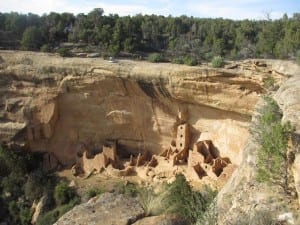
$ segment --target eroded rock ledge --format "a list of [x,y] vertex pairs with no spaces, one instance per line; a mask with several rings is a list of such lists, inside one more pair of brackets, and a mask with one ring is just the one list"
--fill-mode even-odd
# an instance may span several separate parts
[[[75,164],[79,154],[86,152],[87,158],[92,158],[97,154],[103,151],[103,145],[109,141],[117,143],[116,149],[118,157],[130,160],[131,154],[133,162],[140,155],[145,155],[148,151],[151,160],[154,154],[158,156],[165,153],[176,139],[178,125],[185,123],[189,125],[189,142],[185,146],[191,158],[198,151],[190,151],[200,141],[210,141],[218,151],[221,158],[227,158],[234,165],[239,165],[241,161],[241,150],[244,146],[248,137],[248,127],[254,107],[260,94],[264,92],[263,81],[271,74],[278,83],[285,78],[286,74],[272,66],[272,62],[265,63],[253,61],[245,61],[229,66],[225,69],[213,69],[207,66],[193,67],[170,64],[156,64],[123,60],[116,63],[110,63],[101,59],[63,58],[54,55],[38,53],[1,51],[0,78],[0,139],[6,143],[21,146],[25,146],[32,151],[41,151],[49,153],[45,157],[45,165],[53,170],[58,164],[69,167]],[[204,173],[194,160],[188,160],[186,155],[185,163],[196,169],[198,175]],[[172,151],[167,154],[175,156]]]
[[[289,151],[293,151],[294,159],[290,161],[290,168],[289,186],[299,194],[293,193],[287,195],[279,185],[259,183],[256,181],[257,159],[257,152],[260,148],[255,139],[250,136],[243,150],[243,156],[240,165],[218,195],[218,201],[216,209],[218,213],[218,224],[222,225],[233,224],[240,221],[243,217],[252,218],[256,212],[270,212],[275,219],[280,220],[284,224],[299,224],[300,220],[299,216],[300,190],[300,156],[299,152],[300,134],[300,100],[299,96],[300,90],[300,66],[292,63],[281,61],[273,62],[273,66],[280,72],[286,74],[289,78],[282,83],[279,88],[272,96],[278,104],[283,113],[282,122],[290,121],[295,130],[294,135],[289,144]],[[263,102],[259,101],[258,107]]]

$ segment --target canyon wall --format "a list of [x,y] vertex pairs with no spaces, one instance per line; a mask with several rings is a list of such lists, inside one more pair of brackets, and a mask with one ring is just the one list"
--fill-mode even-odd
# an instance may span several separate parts
[[229,157],[232,162],[237,165],[241,162],[241,150],[244,146],[248,137],[248,127],[254,107],[260,95],[264,90],[262,86],[264,78],[271,74],[281,77],[266,65],[255,64],[251,61],[242,62],[240,66],[235,66],[230,69],[213,69],[207,66],[193,67],[165,63],[161,64],[124,60],[114,63],[99,59],[63,58],[54,55],[38,53],[2,51],[0,69],[0,138],[7,143],[28,147],[31,151],[41,151],[53,154],[62,165],[69,166],[74,164],[77,154],[87,150],[93,154],[101,151],[102,145],[108,140],[117,141],[119,154],[124,155],[141,153],[147,151],[154,154],[158,154],[167,149],[176,137],[177,126],[184,121],[191,125],[191,150],[196,140],[211,140],[223,157]]
[[[295,159],[290,168],[295,192],[300,193],[299,179],[299,97],[299,66],[289,62],[271,60],[263,61],[251,60],[232,63],[221,69],[214,69],[206,65],[194,67],[164,63],[158,64],[136,61],[123,60],[113,63],[100,59],[62,58],[51,54],[9,51],[0,51],[0,142],[8,146],[46,153],[47,167],[54,168],[54,164],[70,167],[75,164],[78,157],[84,156],[84,160],[88,162],[93,155],[101,152],[104,144],[110,141],[117,143],[116,150],[118,156],[128,158],[132,162],[141,158],[141,153],[160,154],[177,145],[176,140],[181,137],[177,130],[179,125],[188,124],[189,129],[188,140],[189,159],[187,172],[193,167],[198,174],[210,172],[200,168],[199,160],[206,160],[200,147],[195,148],[194,144],[212,143],[221,158],[214,158],[214,162],[233,164],[227,168],[235,170],[230,179],[218,194],[217,208],[219,224],[231,224],[245,215],[250,216],[257,211],[271,208],[277,216],[294,210],[295,202],[281,193],[279,188],[272,188],[272,193],[268,185],[257,183],[255,179],[257,145],[248,130],[255,107],[261,95],[265,93],[264,83],[272,77],[271,81],[280,86],[274,97],[283,112],[283,121],[290,121],[295,128],[295,136],[291,144],[295,154]],[[167,161],[161,156],[159,163]]]
[[[217,200],[218,224],[222,225],[233,224],[240,224],[241,220],[250,221],[254,218],[259,221],[257,216],[259,212],[262,219],[267,218],[267,212],[271,213],[272,219],[281,220],[281,224],[299,224],[299,203],[300,189],[299,162],[300,156],[299,152],[300,134],[300,113],[300,100],[299,96],[300,90],[300,66],[288,61],[269,61],[274,69],[285,76],[286,78],[281,84],[277,91],[272,92],[272,96],[275,100],[281,109],[283,114],[282,121],[284,123],[289,121],[295,130],[289,144],[288,152],[290,156],[289,161],[288,191],[284,191],[282,187],[275,182],[265,183],[261,183],[257,181],[256,177],[258,165],[257,154],[261,147],[253,136],[250,135],[245,147],[242,151],[242,160],[239,166],[235,171],[227,183],[219,193]],[[258,110],[264,102],[261,98],[256,107]],[[255,121],[255,115],[252,120]]]

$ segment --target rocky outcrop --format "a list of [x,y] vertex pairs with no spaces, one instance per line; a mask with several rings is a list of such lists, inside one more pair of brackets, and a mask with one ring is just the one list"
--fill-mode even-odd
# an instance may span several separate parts
[[300,135],[300,124],[299,120],[300,116],[300,102],[298,94],[300,93],[300,70],[296,75],[292,77],[282,84],[278,91],[276,93],[274,97],[283,111],[283,122],[285,122],[290,121],[294,126],[296,130],[295,132]]
[[[217,208],[219,219],[218,224],[234,224],[242,218],[246,217],[251,218],[255,213],[259,212],[268,211],[272,212],[272,216],[281,220],[282,215],[289,214],[293,218],[288,220],[293,221],[297,218],[299,206],[293,204],[295,197],[286,195],[278,185],[269,185],[257,182],[255,177],[257,166],[256,158],[259,147],[254,138],[250,136],[243,151],[242,161],[240,165],[235,171],[228,182],[218,194],[218,201]],[[283,114],[282,122],[290,121],[296,130],[293,138],[293,142],[290,146],[294,154],[296,154],[294,161],[290,161],[294,177],[295,185],[290,184],[291,187],[295,186],[299,197],[299,152],[299,136],[300,118],[299,113],[300,99],[299,97],[300,67],[290,62],[273,62],[273,66],[279,72],[286,75],[289,78],[284,81],[274,95],[274,98],[282,110]],[[287,224],[298,224],[295,222],[290,222]],[[262,101],[257,106],[258,109]]]
[[295,157],[295,160],[292,168],[295,184],[295,188],[298,194],[299,206],[300,204],[300,156],[299,151]]
[[54,225],[88,225],[92,224],[97,225],[164,225],[186,225],[187,223],[181,218],[175,215],[163,215],[144,217],[145,215],[144,211],[137,199],[120,194],[114,193],[105,193],[101,195],[90,199],[87,203],[83,203],[75,207],[60,218]]
[[92,224],[97,225],[114,225],[112,224],[125,225],[132,224],[139,219],[144,217],[144,211],[140,204],[136,199],[128,197],[127,196],[114,193],[105,193],[101,195],[91,199],[86,203],[84,203],[75,207],[70,211],[61,217],[54,225],[81,225],[85,224],[88,225]]
[[298,194],[299,203],[300,205],[300,156],[299,158],[300,150],[300,118],[300,100],[299,96],[300,90],[300,67],[294,68],[294,72],[290,78],[284,83],[281,86],[276,93],[274,97],[283,111],[283,116],[282,121],[285,122],[291,122],[291,123],[295,129],[295,133],[291,145],[292,154],[294,154],[294,162],[292,166],[292,171],[294,178],[295,184],[295,188]]
[[146,217],[137,221],[132,225],[186,225],[187,223],[183,220],[178,217],[179,216],[169,215],[160,215],[158,216],[154,216]]

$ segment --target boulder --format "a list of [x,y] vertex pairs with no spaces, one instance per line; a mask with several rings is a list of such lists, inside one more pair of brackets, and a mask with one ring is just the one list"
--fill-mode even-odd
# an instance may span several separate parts
[[89,224],[98,225],[114,225],[112,224],[123,225],[132,224],[139,219],[144,217],[144,211],[137,199],[115,193],[105,193],[91,199],[86,203],[84,203],[75,207],[70,211],[61,217],[54,225],[91,225]]
[[160,215],[158,216],[154,216],[146,217],[137,221],[132,225],[183,225],[187,224],[185,221],[177,216],[173,215]]
[[295,188],[297,192],[299,204],[300,206],[300,154],[297,154],[295,158],[295,160],[292,168],[295,184]]

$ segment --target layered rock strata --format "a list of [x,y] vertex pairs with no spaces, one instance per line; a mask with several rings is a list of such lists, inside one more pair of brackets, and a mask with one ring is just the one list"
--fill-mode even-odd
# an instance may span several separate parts
[[[299,224],[299,206],[297,202],[297,195],[294,191],[298,192],[298,201],[300,196],[299,179],[300,181],[299,170],[299,151],[300,135],[299,128],[300,122],[299,118],[300,106],[299,90],[300,80],[300,67],[293,63],[286,61],[272,61],[274,67],[279,73],[284,74],[287,79],[283,81],[279,88],[273,95],[283,113],[282,123],[289,121],[295,129],[289,148],[292,153],[291,161],[289,159],[291,174],[292,176],[288,178],[289,182],[290,193],[286,193],[278,184],[272,184],[258,183],[256,179],[257,165],[257,153],[260,148],[254,137],[250,136],[243,151],[242,161],[229,180],[218,195],[218,201],[216,209],[218,213],[218,224],[225,225],[237,222],[244,218],[252,219],[256,213],[262,213],[262,217],[267,210],[275,220],[284,217],[283,215],[289,214],[292,218],[280,222],[287,224]],[[257,108],[263,103],[260,101]]]
[[[52,162],[56,165],[48,165],[49,169],[60,165],[70,167],[76,163],[78,155],[86,151],[87,158],[102,151],[102,147],[108,140],[117,142],[117,154],[122,158],[129,159],[130,155],[137,156],[146,152],[158,155],[168,148],[177,135],[177,128],[180,124],[188,123],[190,127],[190,135],[189,142],[182,144],[189,149],[193,149],[193,145],[197,140],[201,141],[210,140],[223,157],[229,158],[232,164],[237,165],[241,162],[241,150],[244,146],[248,136],[248,126],[254,106],[264,89],[262,85],[264,79],[271,75],[275,76],[278,82],[284,76],[272,68],[269,64],[246,61],[224,69],[214,69],[207,66],[193,67],[169,64],[156,64],[123,60],[113,63],[100,59],[64,58],[54,55],[38,53],[7,51],[1,51],[0,80],[0,138],[4,143],[20,146],[24,146],[33,151],[43,151],[51,155],[51,159],[45,156],[48,164]],[[105,159],[98,159],[106,164]],[[175,143],[176,148],[181,148]]]

